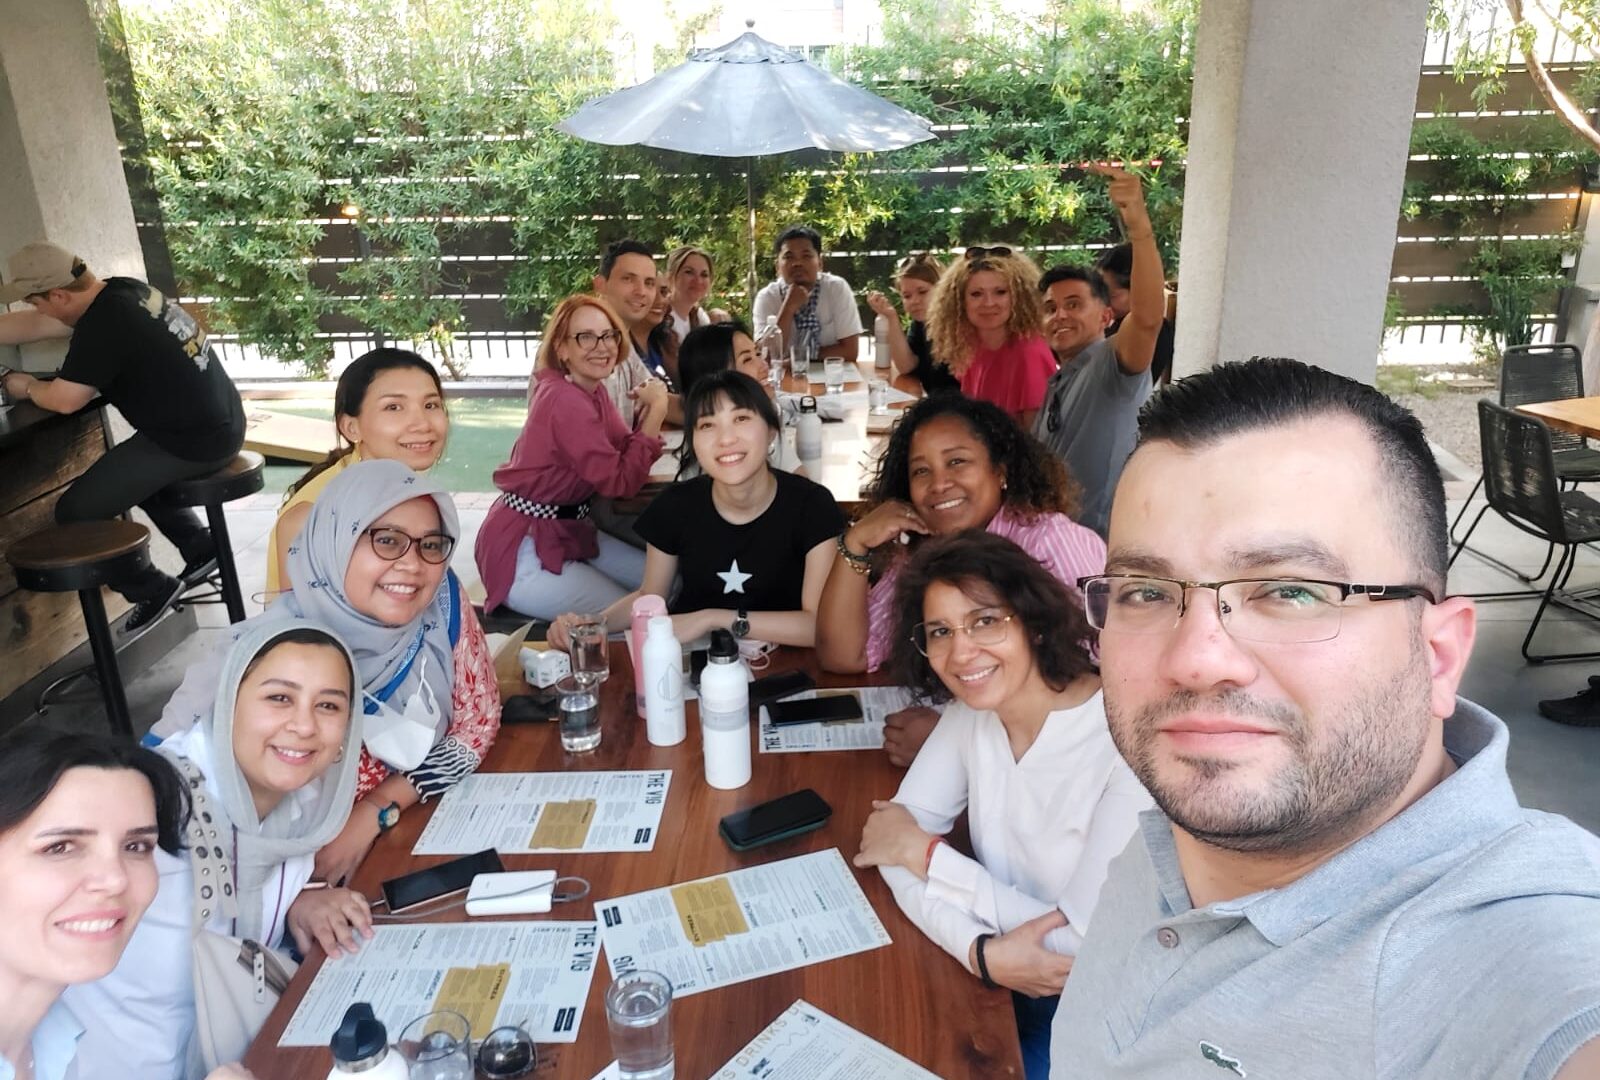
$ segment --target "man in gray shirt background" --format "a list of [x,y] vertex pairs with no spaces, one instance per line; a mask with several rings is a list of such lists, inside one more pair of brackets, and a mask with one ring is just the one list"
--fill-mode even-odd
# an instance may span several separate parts
[[1041,275],[1046,336],[1061,368],[1047,385],[1045,401],[1034,422],[1033,433],[1061,458],[1082,489],[1079,522],[1104,536],[1113,495],[1121,470],[1135,443],[1138,411],[1152,391],[1150,372],[1165,312],[1165,287],[1162,264],[1138,176],[1112,169],[1108,194],[1117,209],[1132,249],[1128,312],[1115,335],[1104,336],[1115,316],[1107,286],[1096,269],[1072,266],[1055,266]]
[[1122,475],[1111,524],[1106,575],[1081,583],[1100,644],[1107,717],[1118,748],[1159,805],[1112,868],[1053,1020],[1052,1077],[1438,1078],[1600,1078],[1600,840],[1563,818],[1519,807],[1505,771],[1508,728],[1490,713],[1455,696],[1474,641],[1476,612],[1469,598],[1446,596],[1447,537],[1443,484],[1416,419],[1373,388],[1291,360],[1263,359],[1221,366],[1165,389],[1141,417],[1140,442]]

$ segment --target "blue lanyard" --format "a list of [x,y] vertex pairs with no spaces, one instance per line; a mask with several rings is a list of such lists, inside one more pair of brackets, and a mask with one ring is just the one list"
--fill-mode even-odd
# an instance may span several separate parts
[[388,683],[375,694],[369,694],[363,710],[366,715],[377,714],[380,702],[386,702],[398,688],[408,674],[424,641],[425,629],[420,626],[416,637],[410,646],[402,662],[400,670]]

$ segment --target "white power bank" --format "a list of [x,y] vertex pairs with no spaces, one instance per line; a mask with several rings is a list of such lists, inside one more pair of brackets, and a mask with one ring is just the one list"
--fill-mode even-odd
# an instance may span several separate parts
[[465,909],[469,916],[503,915],[547,912],[551,911],[553,890],[558,875],[552,870],[514,872],[484,873],[474,876],[468,892]]

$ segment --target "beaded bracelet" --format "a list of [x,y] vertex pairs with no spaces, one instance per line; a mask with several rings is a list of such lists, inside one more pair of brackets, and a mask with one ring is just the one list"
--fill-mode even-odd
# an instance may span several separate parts
[[845,540],[846,532],[841,532],[836,539],[836,547],[840,555],[844,557],[851,569],[860,574],[867,574],[871,568],[871,560],[870,555],[858,555],[849,549]]

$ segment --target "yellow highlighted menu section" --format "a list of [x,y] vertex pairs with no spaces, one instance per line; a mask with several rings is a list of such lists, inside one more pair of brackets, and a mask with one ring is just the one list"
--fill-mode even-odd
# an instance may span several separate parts
[[746,933],[750,930],[727,877],[717,878],[671,887],[669,891],[685,934],[691,943],[697,947],[716,942],[733,935]]
[[546,803],[529,842],[530,848],[576,850],[583,847],[597,811],[597,802],[591,799]]
[[496,1025],[495,1021],[509,981],[511,966],[505,963],[448,969],[433,1005],[434,1011],[454,1011],[467,1019],[474,1034],[490,1032]]

